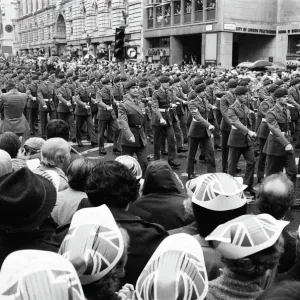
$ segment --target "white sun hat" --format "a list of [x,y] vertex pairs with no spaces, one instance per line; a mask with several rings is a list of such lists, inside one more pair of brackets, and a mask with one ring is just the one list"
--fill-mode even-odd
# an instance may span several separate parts
[[55,300],[85,300],[83,290],[76,271],[71,263],[60,255],[54,252],[35,250],[21,250],[12,253],[6,257],[2,265],[0,276],[0,299],[32,299]]
[[231,259],[240,259],[270,247],[275,244],[281,234],[282,230],[290,223],[287,221],[277,220],[269,214],[261,214],[259,215],[243,215],[218,226],[210,235],[206,237],[206,241],[213,241],[215,248],[225,257]]
[[195,181],[190,183],[186,188],[192,189],[193,193],[192,198],[192,202],[195,204],[208,209],[218,211],[225,211],[235,209],[241,207],[247,203],[247,200],[245,196],[243,191],[247,186],[242,183],[234,177],[228,174],[224,173],[209,173],[200,176],[194,179]]
[[137,160],[133,157],[128,155],[121,155],[123,156],[118,156],[115,160],[121,163],[129,168],[133,173],[136,177],[138,179],[140,179],[142,176],[142,170],[140,165]]
[[202,249],[197,240],[188,234],[180,233],[168,237],[161,243],[150,259],[137,281],[136,288],[136,295],[138,300],[144,300],[148,299],[157,300],[183,300],[188,299],[193,300],[201,300],[205,299],[208,289],[208,279]]
[[76,212],[73,217],[71,223],[68,233],[63,242],[58,252],[72,263],[77,271],[82,284],[89,284],[98,280],[105,276],[118,262],[122,257],[124,250],[124,241],[121,233],[116,223],[112,214],[106,205],[101,205],[103,206],[82,209]]

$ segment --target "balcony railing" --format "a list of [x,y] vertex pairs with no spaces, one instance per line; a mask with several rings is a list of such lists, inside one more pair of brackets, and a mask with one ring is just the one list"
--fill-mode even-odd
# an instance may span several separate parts
[[216,18],[216,10],[214,9],[208,9],[207,12],[207,21],[215,20]]
[[176,15],[174,15],[174,25],[180,24],[180,14]]
[[153,19],[148,19],[147,29],[148,28],[153,28]]
[[171,25],[171,17],[169,16],[165,16],[163,20],[164,27],[167,27]]
[[195,21],[198,22],[203,22],[203,11],[195,11]]
[[184,16],[184,23],[191,23],[191,13],[185,13]]

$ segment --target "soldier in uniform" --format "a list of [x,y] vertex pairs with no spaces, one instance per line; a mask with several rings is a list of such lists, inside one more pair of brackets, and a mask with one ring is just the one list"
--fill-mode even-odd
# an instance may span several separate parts
[[116,154],[121,154],[121,147],[118,141],[120,130],[118,125],[116,116],[115,112],[113,108],[114,101],[113,96],[111,92],[110,79],[108,78],[102,78],[103,89],[97,91],[96,100],[98,104],[98,108],[99,130],[98,128],[99,134],[99,150],[100,154],[104,155],[107,153],[104,148],[104,132],[106,131],[109,125],[114,135],[113,142],[114,140],[113,152]]
[[296,181],[297,171],[295,162],[295,158],[293,152],[293,147],[290,141],[291,137],[289,131],[289,120],[290,116],[289,111],[287,108],[288,96],[288,90],[284,88],[280,88],[275,91],[274,95],[276,99],[276,103],[273,108],[269,109],[266,114],[266,121],[269,128],[270,132],[264,147],[264,152],[267,156],[266,176],[280,172],[285,168],[287,176],[293,181],[295,188],[296,186]]
[[249,123],[249,115],[255,113],[246,106],[247,88],[238,86],[235,90],[236,100],[232,105],[230,105],[227,111],[227,115],[231,125],[231,129],[228,141],[229,151],[229,161],[228,174],[235,176],[237,166],[239,159],[242,153],[246,163],[246,170],[244,179],[244,183],[248,186],[245,190],[247,192],[251,195],[255,197],[255,190],[253,189],[253,185],[255,165],[254,149],[252,141],[256,136],[256,133],[248,129]]
[[50,120],[51,119],[55,119],[56,117],[55,106],[53,101],[53,97],[54,91],[53,86],[49,84],[49,76],[45,74],[42,78],[43,83],[38,86],[37,95],[38,100],[39,104],[39,111],[40,117],[41,133],[43,138],[45,139],[46,137],[46,131],[45,131],[47,123],[47,116],[49,115]]
[[86,123],[87,127],[88,134],[90,138],[92,147],[93,146],[97,145],[97,139],[92,120],[91,105],[91,100],[88,88],[88,77],[81,77],[79,80],[81,86],[75,90],[75,95],[76,107],[75,111],[76,123],[76,136],[77,142],[79,147],[82,147],[81,129],[84,123]]
[[89,81],[89,88],[91,100],[91,104],[92,118],[94,120],[94,124],[95,132],[98,132],[98,121],[97,117],[98,111],[98,107],[96,99],[96,97],[98,89],[95,79],[96,78],[91,78]]
[[295,149],[300,149],[300,118],[299,114],[300,110],[300,94],[299,90],[300,84],[300,78],[296,78],[292,80],[291,81],[290,85],[291,85],[290,89],[288,91],[288,101],[292,106],[293,104],[293,108],[291,108],[292,116],[291,114],[292,119],[293,123],[294,121],[296,126],[295,125],[296,137],[297,139]]
[[116,76],[113,81],[114,81],[114,85],[112,87],[112,93],[114,101],[114,105],[113,105],[117,118],[118,116],[118,106],[121,101],[123,101],[123,96],[124,92],[123,89],[123,85],[122,85],[120,76]]
[[[25,76],[21,75],[20,74],[17,78],[16,86],[17,90],[21,93],[26,93],[27,89],[27,87],[25,83],[26,81]],[[29,119],[29,110],[27,104],[28,99],[27,98],[26,104],[24,110],[24,116],[25,116],[28,121]]]
[[147,164],[147,137],[145,133],[145,124],[146,120],[145,111],[145,104],[138,99],[138,87],[135,81],[131,80],[126,83],[124,87],[129,92],[125,95],[124,100],[120,104],[118,108],[119,114],[119,118],[118,120],[121,131],[121,135],[122,155],[128,155],[132,156],[135,154],[144,174],[146,170]]
[[39,103],[37,99],[37,93],[39,81],[39,77],[37,75],[33,75],[32,78],[32,83],[28,85],[27,86],[26,95],[27,93],[28,99],[27,105],[28,111],[28,115],[30,130],[31,135],[34,135],[35,131],[35,124],[37,123],[38,115],[38,111]]
[[235,102],[236,98],[235,94],[234,93],[237,86],[237,82],[233,79],[231,79],[228,83],[228,93],[221,98],[220,103],[220,108],[222,116],[221,126],[220,127],[222,135],[221,134],[222,140],[221,138],[222,152],[222,168],[223,172],[227,173],[228,169],[228,157],[229,149],[228,142],[229,136],[231,129],[231,124],[229,119],[227,115],[227,113],[229,106],[233,104]]
[[270,97],[269,97],[260,104],[258,111],[258,115],[257,120],[259,124],[257,131],[257,135],[259,142],[259,154],[257,172],[257,183],[261,183],[264,177],[265,166],[266,162],[266,155],[263,151],[265,144],[269,134],[269,130],[268,126],[266,122],[266,115],[269,110],[270,109],[275,105],[276,101],[276,99],[274,95],[275,91],[278,89],[278,85],[272,83],[269,87],[269,91],[271,95]]
[[270,94],[268,90],[269,86],[274,82],[270,81],[272,80],[266,79],[263,81],[263,85],[259,90],[259,94],[258,92],[260,102],[264,101],[264,100],[270,96]]
[[173,97],[172,92],[168,89],[169,85],[170,78],[166,76],[160,76],[159,80],[161,84],[161,87],[153,93],[151,106],[153,113],[153,117],[152,122],[154,133],[154,160],[160,160],[161,140],[161,134],[163,134],[167,137],[168,147],[168,161],[171,167],[179,167],[180,165],[176,160],[176,149],[175,144],[176,144],[171,113],[170,112],[170,108],[173,101]]
[[70,137],[73,143],[74,142],[76,141],[75,125],[74,116],[73,102],[72,95],[72,91],[68,88],[69,84],[68,85],[67,79],[61,79],[60,82],[60,87],[57,89],[56,94],[58,101],[58,109],[57,107],[58,118],[64,121],[69,125],[70,133]]
[[205,85],[202,83],[195,88],[195,92],[197,93],[197,98],[190,100],[188,106],[190,111],[193,118],[188,134],[189,138],[189,145],[187,165],[187,172],[189,181],[194,175],[194,163],[199,144],[202,144],[202,148],[204,149],[206,155],[207,167],[207,172],[212,173],[216,172],[216,168],[214,152],[211,133],[215,128],[213,125],[208,122],[208,112],[211,105],[205,98]]

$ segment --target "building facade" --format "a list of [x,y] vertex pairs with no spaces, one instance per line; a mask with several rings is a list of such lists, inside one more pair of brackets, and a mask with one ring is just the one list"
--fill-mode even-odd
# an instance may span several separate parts
[[142,52],[141,25],[141,0],[20,0],[18,10],[19,16],[14,20],[15,32],[15,46],[22,55],[28,53],[36,55],[43,53],[50,55],[55,53],[59,55],[63,53],[70,53],[78,55],[84,55],[90,53],[96,55],[101,49],[111,47],[115,38],[115,28],[125,24],[126,39],[128,46],[138,46],[138,57],[140,57]]
[[13,24],[12,20],[17,16],[18,11],[18,7],[17,0],[13,1],[9,0],[0,0],[0,52],[6,56],[15,54],[14,44],[14,31]]
[[212,64],[220,64],[226,68],[244,61],[253,61],[261,59],[284,62],[300,57],[296,52],[300,50],[300,16],[299,12],[300,0],[171,0],[144,0],[143,4],[144,52],[145,58],[149,61],[158,61],[172,63],[191,62],[195,61],[203,65]]

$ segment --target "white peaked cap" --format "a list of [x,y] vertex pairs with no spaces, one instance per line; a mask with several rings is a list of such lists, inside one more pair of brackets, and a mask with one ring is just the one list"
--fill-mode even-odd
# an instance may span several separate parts
[[201,300],[205,299],[208,289],[208,279],[202,250],[201,246],[195,238],[187,234],[180,233],[168,237],[162,242],[152,256],[138,279],[136,286],[136,295],[138,300],[146,300],[150,299],[157,300],[186,300]]
[[[234,177],[228,174],[224,173],[208,173],[195,178],[199,180],[192,182],[189,186],[189,188],[194,187],[194,192],[192,196],[192,201],[193,203],[205,208],[216,211],[224,211],[236,209],[241,207],[247,203],[247,200],[243,192],[247,186],[242,183]],[[196,187],[193,186],[196,184]]]
[[115,160],[121,163],[129,168],[136,177],[138,179],[140,179],[142,176],[142,170],[140,165],[137,160],[133,157],[128,155],[121,155],[123,156],[118,156]]
[[206,237],[206,241],[213,241],[216,249],[218,251],[225,257],[231,259],[238,259],[246,257],[270,247],[275,244],[281,234],[282,230],[290,223],[287,221],[277,220],[269,214],[261,214],[259,215],[243,215],[218,226],[210,235]]
[[85,300],[84,294],[76,271],[71,263],[60,255],[49,251],[31,250],[21,250],[12,253],[6,257],[1,269],[0,278],[0,299],[32,299],[55,300]]
[[72,262],[78,274],[82,284],[88,284],[97,281],[106,275],[116,265],[123,255],[124,249],[124,241],[121,233],[116,223],[112,214],[106,205],[101,205],[103,206],[82,209],[76,212],[73,217],[71,223],[68,233],[63,242],[59,250],[59,253]]

